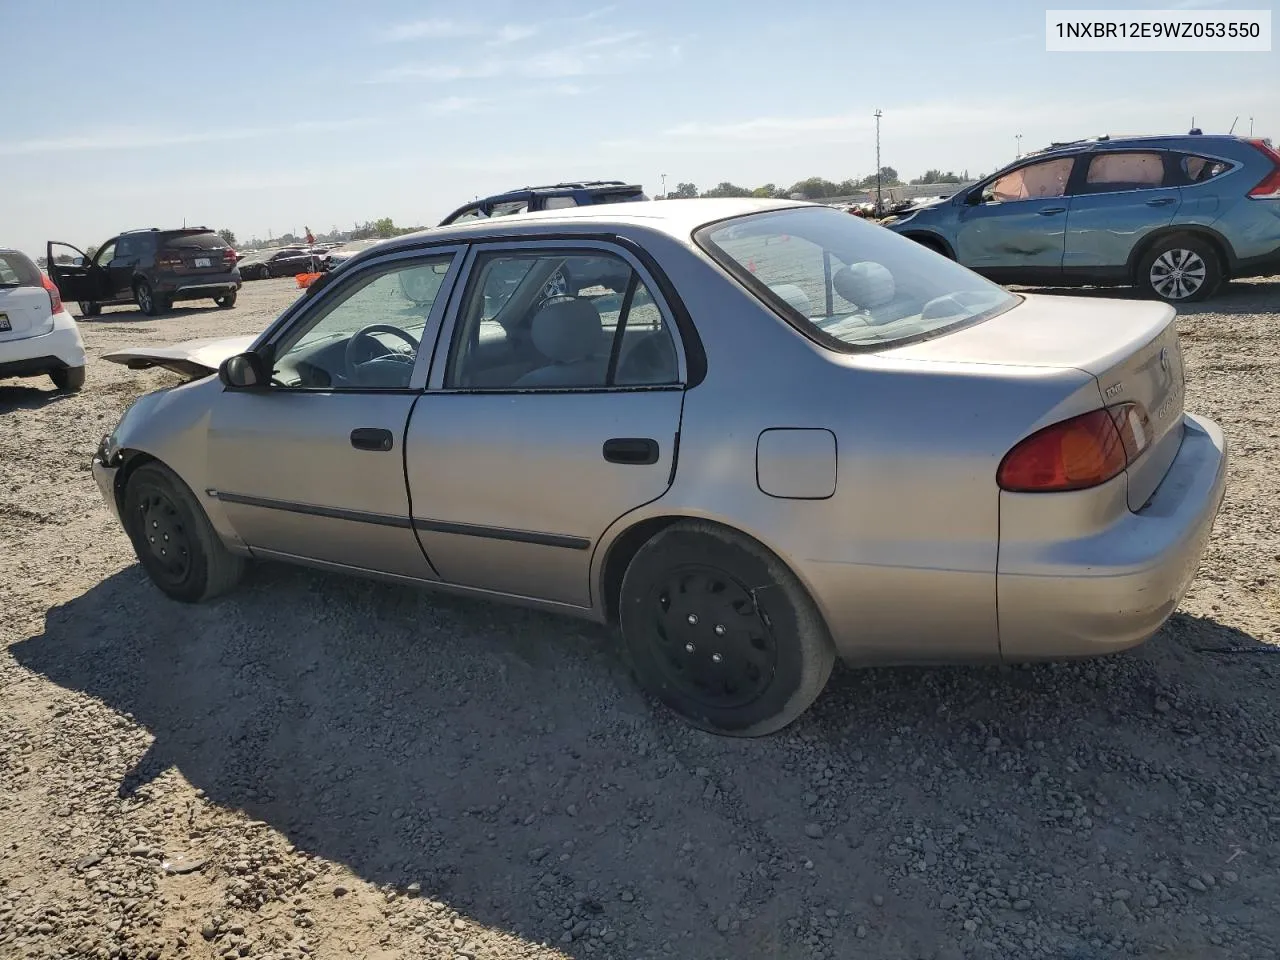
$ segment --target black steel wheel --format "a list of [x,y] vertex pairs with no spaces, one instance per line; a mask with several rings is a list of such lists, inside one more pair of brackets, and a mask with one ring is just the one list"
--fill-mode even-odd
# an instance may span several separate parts
[[240,580],[244,569],[243,559],[230,553],[218,538],[200,505],[185,484],[168,468],[157,462],[150,462],[139,467],[128,476],[122,506],[122,520],[139,560],[153,582],[170,597],[185,602],[196,602],[210,598],[228,590]]
[[832,642],[816,606],[796,577],[774,554],[744,535],[711,523],[686,521],[664,529],[639,549],[629,566],[622,583],[619,613],[624,642],[634,673],[643,687],[695,726],[724,735],[759,736],[780,730],[805,711],[825,686],[835,659]]

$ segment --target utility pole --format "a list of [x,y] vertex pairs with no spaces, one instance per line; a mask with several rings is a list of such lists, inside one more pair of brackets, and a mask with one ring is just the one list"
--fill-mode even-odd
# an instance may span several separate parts
[[1249,120],[1250,128],[1249,126],[1250,133],[1250,137],[1254,136],[1253,135],[1253,117],[1250,117]]
[[1015,160],[1020,159],[1021,153],[1020,146],[1020,142],[1022,138],[1022,134],[1015,134],[1016,149]]
[[665,184],[667,175],[664,173],[660,174],[661,182],[662,195],[663,199],[666,199],[667,193]]
[[880,122],[882,115],[881,111],[878,107],[874,114],[876,126],[876,187],[877,199],[876,210],[877,216],[883,216],[883,211],[880,137]]

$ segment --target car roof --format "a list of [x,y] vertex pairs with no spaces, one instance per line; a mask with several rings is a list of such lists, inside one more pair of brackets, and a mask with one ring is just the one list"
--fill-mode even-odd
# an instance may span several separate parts
[[1103,136],[1067,142],[1054,143],[1040,150],[1026,153],[1019,160],[1052,155],[1099,151],[1135,146],[1188,148],[1194,144],[1203,145],[1205,149],[1226,146],[1237,146],[1247,144],[1248,138],[1234,135],[1212,134],[1187,134]]
[[745,198],[699,198],[694,199],[634,201],[593,205],[524,213],[433,227],[387,241],[386,249],[414,246],[424,242],[469,241],[499,237],[520,237],[560,231],[590,233],[608,232],[613,229],[640,227],[667,234],[687,242],[695,230],[711,222],[763,211],[815,205],[799,201]]

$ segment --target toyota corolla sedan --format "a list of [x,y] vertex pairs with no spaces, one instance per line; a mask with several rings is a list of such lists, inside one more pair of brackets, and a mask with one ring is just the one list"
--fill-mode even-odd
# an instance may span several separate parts
[[[204,601],[234,587],[251,559],[281,560],[515,602],[616,624],[638,682],[693,724],[720,733],[751,737],[783,728],[821,693],[837,656],[855,664],[1064,658],[1109,653],[1141,643],[1168,619],[1194,575],[1225,491],[1226,445],[1218,425],[1184,412],[1184,380],[1173,310],[1167,304],[1015,295],[912,241],[836,210],[785,201],[696,200],[593,206],[436,228],[377,245],[324,276],[259,336],[117,352],[107,358],[135,367],[168,366],[191,379],[139,399],[101,444],[92,471],[156,587],[178,601]],[[582,260],[611,262],[625,282],[559,292],[548,278],[577,274]]]

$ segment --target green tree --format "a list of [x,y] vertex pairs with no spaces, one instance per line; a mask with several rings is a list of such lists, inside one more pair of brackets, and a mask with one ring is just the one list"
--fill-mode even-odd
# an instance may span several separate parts
[[387,238],[396,236],[399,232],[395,226],[391,217],[385,217],[374,221],[372,225],[375,235],[380,238]]
[[695,198],[699,195],[696,185],[686,182],[677,184],[676,188],[669,196],[675,198]]
[[236,236],[232,230],[224,228],[217,231],[218,234],[228,246],[236,247]]
[[99,248],[95,245],[90,244],[86,249],[86,258],[91,260],[96,254]]
[[720,183],[715,187],[703,193],[701,196],[711,198],[734,197],[746,197],[751,196],[751,191],[726,181]]
[[838,195],[838,185],[824,178],[818,177],[811,177],[796,183],[787,191],[788,195],[795,193],[801,194],[807,199],[820,199]]
[[774,198],[779,192],[775,184],[768,183],[752,190],[750,196],[758,198]]
[[837,184],[835,196],[849,196],[860,192],[860,188],[858,182],[853,179],[846,179]]

